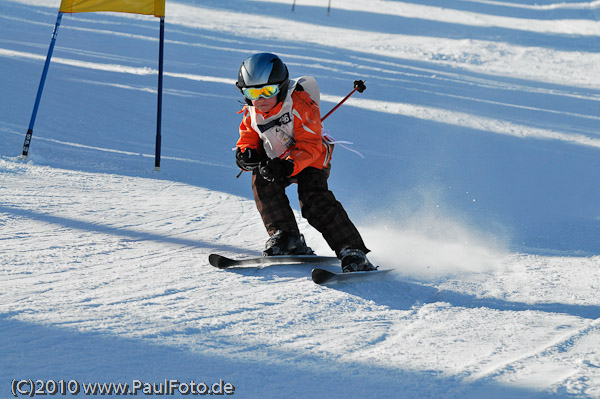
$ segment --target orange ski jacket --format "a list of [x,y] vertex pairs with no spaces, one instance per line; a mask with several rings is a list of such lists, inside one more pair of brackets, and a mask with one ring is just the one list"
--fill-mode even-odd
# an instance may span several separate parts
[[[279,157],[283,159],[288,159],[294,162],[293,177],[307,167],[312,167],[320,169],[326,168],[331,160],[333,145],[322,138],[322,127],[319,107],[306,91],[295,90],[295,86],[284,101],[277,104],[272,110],[265,114],[261,113],[252,106],[245,106],[243,110],[244,116],[239,128],[240,137],[236,145],[243,151],[248,148],[264,152],[271,158]],[[289,116],[292,120],[288,121]]]

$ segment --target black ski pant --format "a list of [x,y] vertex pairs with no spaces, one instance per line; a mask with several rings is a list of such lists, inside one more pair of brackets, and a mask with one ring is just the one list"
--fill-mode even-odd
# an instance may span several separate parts
[[321,233],[331,249],[335,251],[338,258],[341,250],[345,247],[358,248],[366,253],[370,251],[365,246],[360,234],[348,216],[342,205],[328,188],[327,182],[331,165],[324,169],[308,167],[292,178],[280,179],[270,182],[264,179],[257,170],[253,170],[252,185],[256,205],[269,235],[273,234],[279,229],[296,235],[300,234],[296,220],[285,191],[286,187],[293,183],[298,183],[298,197],[302,215],[308,222],[312,226]]

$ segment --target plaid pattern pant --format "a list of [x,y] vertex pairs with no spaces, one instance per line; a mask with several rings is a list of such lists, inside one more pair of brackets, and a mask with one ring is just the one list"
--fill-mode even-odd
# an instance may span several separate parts
[[339,253],[345,246],[360,249],[366,253],[369,252],[364,243],[360,234],[348,216],[342,205],[328,188],[327,180],[329,176],[330,166],[323,170],[310,167],[305,169],[291,179],[277,179],[273,182],[269,182],[261,177],[257,170],[253,170],[252,185],[256,205],[269,235],[274,234],[277,230],[281,230],[299,235],[299,229],[285,190],[293,181],[298,183],[298,197],[302,215],[308,222],[312,226],[321,233],[330,247],[339,257]]

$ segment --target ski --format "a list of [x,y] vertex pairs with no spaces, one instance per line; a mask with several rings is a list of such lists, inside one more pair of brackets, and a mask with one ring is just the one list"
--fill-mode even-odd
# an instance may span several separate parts
[[229,258],[218,254],[209,254],[209,262],[212,266],[223,269],[225,268],[241,266],[263,266],[272,265],[295,264],[300,264],[304,263],[309,264],[339,264],[339,260],[337,257],[329,256],[305,255],[291,255],[259,257],[236,259]]
[[390,272],[393,270],[389,269],[366,271],[362,271],[345,273],[341,272],[334,272],[320,268],[316,268],[312,270],[311,276],[313,281],[317,284],[355,280],[372,277]]

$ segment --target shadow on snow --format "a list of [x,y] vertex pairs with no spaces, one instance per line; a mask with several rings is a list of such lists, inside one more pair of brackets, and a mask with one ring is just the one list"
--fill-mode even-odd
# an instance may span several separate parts
[[[0,379],[7,382],[15,379],[76,380],[81,383],[98,382],[131,383],[135,380],[153,384],[164,383],[165,379],[176,379],[182,382],[203,382],[210,386],[222,379],[235,387],[234,397],[261,398],[299,397],[308,398],[356,398],[361,397],[394,398],[428,398],[451,397],[450,392],[459,391],[461,398],[478,397],[469,395],[470,389],[500,398],[529,397],[554,397],[532,390],[479,382],[470,386],[456,378],[442,376],[432,370],[416,371],[392,369],[347,362],[341,363],[333,359],[275,350],[269,357],[272,361],[253,361],[240,356],[217,353],[203,353],[191,347],[163,346],[147,340],[121,337],[101,332],[82,332],[60,326],[39,324],[18,320],[17,312],[0,314],[0,329],[5,349],[0,354],[0,363],[7,366],[0,371]],[[220,350],[235,349],[244,353],[244,342],[224,342]]]

